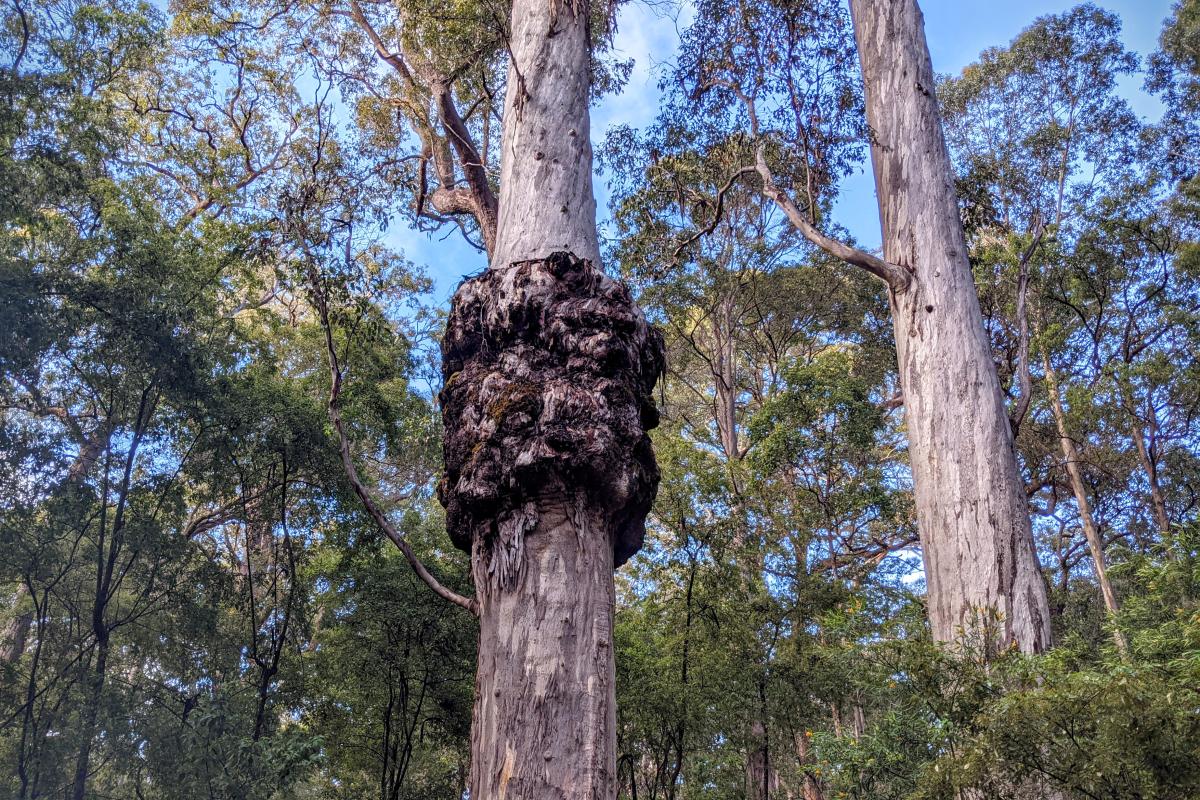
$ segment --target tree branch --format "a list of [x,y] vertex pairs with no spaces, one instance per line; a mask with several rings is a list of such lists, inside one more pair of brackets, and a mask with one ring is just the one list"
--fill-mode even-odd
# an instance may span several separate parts
[[[498,214],[498,200],[489,182],[486,168],[464,120],[455,105],[452,89],[452,80],[439,73],[427,64],[423,66],[419,61],[411,66],[404,52],[391,52],[364,12],[358,0],[349,0],[350,12],[336,12],[351,18],[368,37],[378,57],[393,68],[412,89],[418,90],[417,77],[427,83],[440,119],[469,188],[469,204],[457,206],[453,211],[438,209],[442,213],[469,213],[474,216],[479,226],[486,250],[490,255],[495,242]],[[439,170],[439,177],[444,189],[455,192],[453,172],[441,162],[439,148],[433,147],[433,142],[428,142]],[[433,130],[427,133],[433,139]]]
[[1029,279],[1029,264],[1041,241],[1045,228],[1040,214],[1035,213],[1034,222],[1034,235],[1030,244],[1020,256],[1016,311],[1019,333],[1017,378],[1020,395],[1010,417],[1011,432],[1015,438],[1031,403],[1032,393],[1032,383],[1029,360],[1029,346],[1030,336],[1027,306]]
[[349,439],[340,413],[340,396],[342,377],[328,312],[328,307],[315,270],[310,268],[310,280],[314,299],[324,332],[330,372],[331,386],[327,406],[327,412],[338,438],[339,450],[344,469],[355,492],[374,521],[400,550],[418,577],[436,594],[446,600],[465,609],[475,616],[479,615],[478,604],[476,600],[462,596],[442,585],[427,569],[414,552],[404,535],[399,532],[376,502],[371,492],[361,479],[352,456]]
[[904,292],[911,283],[912,273],[909,268],[893,264],[828,236],[811,224],[800,210],[782,190],[775,184],[764,154],[764,144],[757,147],[755,167],[763,181],[763,193],[783,210],[794,227],[813,244],[837,258],[863,269],[884,281],[897,294]]
[[756,171],[755,167],[746,166],[736,171],[719,190],[716,197],[716,206],[712,219],[709,224],[676,247],[673,254],[673,258],[677,259],[683,250],[699,239],[712,233],[720,221],[723,213],[725,196],[731,189],[736,181],[742,176]]

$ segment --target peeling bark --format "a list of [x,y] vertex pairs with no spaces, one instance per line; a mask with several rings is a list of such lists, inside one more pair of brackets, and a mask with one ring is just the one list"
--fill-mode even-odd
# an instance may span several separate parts
[[953,642],[964,633],[981,633],[992,647],[1015,645],[1025,652],[1041,652],[1050,646],[1050,618],[1045,585],[1038,562],[1009,423],[973,283],[955,192],[953,174],[934,93],[935,81],[917,0],[851,0],[851,9],[862,68],[868,121],[873,133],[871,149],[884,243],[884,261],[904,267],[913,275],[908,286],[893,286],[890,295],[920,535],[926,572],[928,613],[936,639]]
[[[475,705],[472,724],[471,797],[518,800],[608,800],[616,794],[615,732],[615,665],[613,657],[613,552],[606,535],[607,513],[578,499],[547,497],[536,503],[535,522],[521,551],[522,567],[511,585],[498,585],[486,552],[472,560],[482,611]],[[483,551],[487,546],[481,538],[475,546]]]

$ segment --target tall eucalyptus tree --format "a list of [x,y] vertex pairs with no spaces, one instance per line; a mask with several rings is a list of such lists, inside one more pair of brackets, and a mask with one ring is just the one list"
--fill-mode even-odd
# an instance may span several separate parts
[[502,145],[499,218],[488,272],[463,283],[455,294],[443,346],[444,475],[440,490],[452,539],[470,552],[481,628],[472,741],[471,792],[476,797],[610,798],[615,795],[614,569],[638,550],[659,477],[646,431],[658,422],[651,393],[662,367],[662,343],[622,286],[601,272],[591,177],[589,4],[518,0],[513,4]]
[[[851,3],[852,23],[839,3],[813,0],[796,4],[744,3],[739,14],[727,14],[720,3],[700,3],[697,21],[684,37],[672,112],[704,113],[711,129],[747,150],[731,181],[755,175],[763,191],[811,243],[882,280],[888,291],[898,358],[899,396],[904,408],[917,517],[926,569],[929,617],[936,637],[947,642],[982,626],[997,647],[1015,643],[1028,652],[1044,650],[1050,643],[1049,613],[1007,415],[975,294],[934,88],[934,80],[919,9],[913,0]],[[882,259],[841,240],[827,220],[837,181],[853,167],[865,138],[870,140],[884,239]],[[861,71],[854,70],[855,42]]]

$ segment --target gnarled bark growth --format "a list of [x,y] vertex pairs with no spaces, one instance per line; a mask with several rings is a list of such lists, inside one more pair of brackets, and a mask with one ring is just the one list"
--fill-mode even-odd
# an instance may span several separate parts
[[544,260],[523,261],[503,271],[492,270],[461,285],[454,298],[443,346],[444,475],[439,490],[453,543],[471,553],[474,544],[487,555],[489,581],[506,588],[515,584],[522,562],[523,536],[538,523],[537,503],[548,497],[568,497],[603,511],[617,567],[641,547],[645,520],[657,488],[658,472],[646,432],[659,422],[651,392],[663,367],[662,340],[634,304],[626,288],[570,253],[556,253]]

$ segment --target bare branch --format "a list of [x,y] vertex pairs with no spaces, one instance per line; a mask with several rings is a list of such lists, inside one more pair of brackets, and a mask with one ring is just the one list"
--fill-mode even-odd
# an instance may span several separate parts
[[697,240],[712,233],[720,222],[723,214],[725,196],[731,189],[737,180],[746,174],[754,173],[757,168],[746,166],[733,173],[724,185],[719,190],[716,197],[716,205],[712,219],[709,224],[691,236],[677,247],[673,254],[673,258],[678,258],[681,252]]
[[412,549],[405,536],[399,532],[376,502],[370,489],[363,483],[354,462],[349,441],[340,412],[340,396],[342,381],[342,373],[333,336],[325,295],[320,286],[320,279],[314,268],[310,268],[310,279],[313,295],[324,333],[329,363],[331,386],[327,406],[327,413],[338,438],[339,450],[344,469],[355,492],[374,521],[400,550],[418,577],[437,595],[477,616],[479,612],[477,600],[460,595],[444,586],[430,573]]
[[1029,265],[1042,239],[1045,227],[1040,214],[1035,212],[1034,221],[1034,235],[1030,244],[1020,256],[1016,311],[1019,332],[1017,380],[1020,394],[1010,418],[1012,433],[1015,438],[1031,403],[1032,389],[1029,360],[1029,346],[1030,336],[1027,306],[1029,279]]
[[891,398],[881,403],[881,409],[888,412],[904,406],[904,399],[903,392],[898,388]]
[[794,227],[809,241],[835,257],[863,269],[884,281],[897,294],[904,292],[911,283],[912,274],[909,268],[893,264],[828,236],[817,229],[783,191],[774,183],[773,176],[765,160],[764,145],[760,144],[756,152],[756,168],[763,181],[763,193],[783,210]]
[[401,54],[391,52],[386,46],[379,34],[367,18],[360,4],[355,0],[350,0],[350,12],[334,12],[350,17],[366,34],[379,58],[394,69],[410,84],[414,83],[412,72]]

